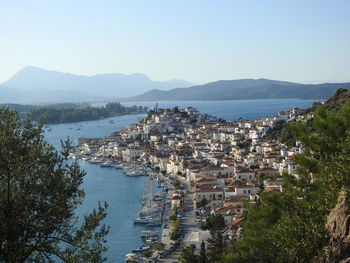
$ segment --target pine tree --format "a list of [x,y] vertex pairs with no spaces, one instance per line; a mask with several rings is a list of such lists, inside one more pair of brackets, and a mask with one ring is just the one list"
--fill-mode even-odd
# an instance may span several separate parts
[[107,204],[100,205],[90,213],[79,219],[75,216],[75,209],[82,201],[84,197],[84,190],[80,188],[85,174],[76,162],[70,163],[67,159],[67,155],[62,155],[45,142],[42,128],[33,126],[29,120],[22,123],[16,112],[6,109],[0,109],[0,262],[16,263],[29,262],[67,262],[71,263],[82,262],[101,262],[105,261],[102,254],[106,249],[104,236],[108,233],[108,227],[100,224],[106,215]]

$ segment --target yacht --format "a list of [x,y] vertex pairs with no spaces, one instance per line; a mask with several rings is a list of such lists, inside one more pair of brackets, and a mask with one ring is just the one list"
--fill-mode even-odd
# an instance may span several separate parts
[[144,247],[140,247],[136,249],[133,249],[132,251],[133,253],[142,252],[143,252],[149,249],[151,247],[147,246],[142,246]]
[[142,231],[141,238],[156,237],[158,237],[159,236],[158,231],[157,231],[145,230],[147,231]]
[[147,227],[155,227],[160,226],[163,224],[159,221],[158,221],[151,223],[147,224]]
[[133,220],[135,225],[136,224],[149,224],[154,222],[154,219],[151,217],[137,217],[139,218],[134,218]]
[[102,162],[100,166],[103,167],[113,167],[113,163],[111,161],[107,161],[103,163]]

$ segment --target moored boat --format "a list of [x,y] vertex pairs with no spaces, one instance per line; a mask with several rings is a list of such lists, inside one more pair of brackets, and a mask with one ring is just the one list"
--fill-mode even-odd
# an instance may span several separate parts
[[142,252],[143,252],[149,249],[151,247],[147,246],[142,246],[144,247],[140,247],[132,250],[133,253]]
[[146,218],[140,217],[136,218],[133,219],[135,225],[136,224],[147,224],[154,223],[154,219],[150,217],[144,217]]

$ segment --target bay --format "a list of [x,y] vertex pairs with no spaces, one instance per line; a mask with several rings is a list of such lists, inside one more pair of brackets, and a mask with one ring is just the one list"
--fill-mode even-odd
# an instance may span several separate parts
[[[77,210],[77,214],[81,215],[90,211],[97,206],[98,202],[108,202],[109,206],[105,223],[110,226],[110,232],[107,237],[109,249],[106,253],[107,263],[124,262],[124,255],[133,249],[142,245],[140,234],[144,227],[139,225],[133,225],[132,218],[136,216],[140,203],[140,198],[144,192],[144,185],[147,178],[143,177],[127,177],[122,174],[122,171],[110,168],[101,168],[100,166],[82,161],[79,161],[81,168],[85,170],[86,174],[82,187],[85,189],[86,197],[83,203]],[[303,100],[291,99],[277,100],[246,100],[224,101],[163,101],[158,103],[160,108],[179,106],[181,108],[189,106],[195,107],[201,112],[229,120],[235,120],[241,117],[248,120],[274,115],[281,110],[287,110],[295,107],[306,108],[312,105],[314,101],[310,100]],[[93,121],[64,124],[49,125],[45,132],[45,137],[47,141],[58,149],[60,148],[60,140],[64,140],[68,137],[74,141],[79,137],[104,137],[120,128],[137,122],[144,115],[129,115]],[[156,102],[128,102],[123,105],[134,105],[147,106],[151,108],[155,106]]]

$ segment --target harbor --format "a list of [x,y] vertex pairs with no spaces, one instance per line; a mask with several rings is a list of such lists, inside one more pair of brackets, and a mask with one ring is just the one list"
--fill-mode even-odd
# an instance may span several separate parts
[[[79,123],[81,129],[76,131],[77,124],[64,124],[50,125],[51,131],[47,131],[45,135],[49,143],[60,149],[60,140],[64,140],[68,136],[73,139],[74,145],[80,143],[86,154],[82,154],[78,151],[71,153],[71,157],[76,159],[83,170],[87,171],[83,186],[87,194],[83,204],[77,211],[77,215],[82,215],[96,206],[98,200],[109,202],[108,213],[105,223],[111,227],[110,233],[107,237],[110,249],[106,253],[108,263],[125,261],[125,254],[135,254],[139,262],[152,260],[162,262],[175,262],[179,254],[179,249],[169,236],[173,230],[170,218],[175,212],[172,206],[172,196],[176,191],[173,182],[180,181],[184,187],[184,207],[178,214],[177,220],[181,222],[181,240],[186,240],[190,229],[196,230],[195,213],[195,189],[189,180],[183,176],[185,172],[192,177],[199,168],[208,173],[204,166],[217,161],[222,162],[221,156],[216,154],[207,162],[197,162],[208,154],[208,143],[198,142],[202,138],[195,134],[195,128],[187,123],[185,118],[182,122],[168,122],[173,119],[159,119],[160,123],[149,123],[144,126],[136,125],[141,119],[142,115],[137,116],[124,116],[113,118],[115,124],[111,124],[109,119]],[[148,178],[153,182],[153,189],[167,192],[162,225],[158,227],[159,222],[147,222],[148,224],[134,224],[134,219],[139,216]],[[151,258],[141,258],[146,252],[147,246],[141,236],[143,231],[158,231],[158,237],[154,244],[162,243],[166,246],[159,250],[153,249],[153,254]],[[228,129],[221,125],[215,124],[211,126],[204,122],[201,126],[196,125],[196,129],[200,128],[205,130],[216,127]],[[146,138],[144,133],[140,132],[140,126],[149,132],[154,133],[154,128],[158,129],[159,133],[154,136]],[[218,173],[228,168],[222,167],[211,170],[210,173]],[[237,114],[242,114],[231,110],[227,119],[232,119]],[[208,108],[203,110],[210,113],[212,103],[207,101]],[[219,116],[226,113],[224,106],[220,114],[213,112]],[[234,108],[235,102],[229,101],[230,109]],[[214,189],[211,194],[219,195],[218,189]],[[178,173],[187,162],[188,168]],[[142,173],[128,173],[139,169]],[[212,204],[223,202],[219,200],[213,200]],[[192,139],[183,139],[189,135]],[[170,155],[175,150],[177,155]],[[292,101],[294,105],[300,102]],[[282,107],[276,104],[276,108]],[[202,117],[201,122],[206,121]],[[257,100],[254,104],[259,105]],[[190,150],[193,146],[195,151]],[[253,117],[247,115],[248,119]],[[182,246],[185,241],[181,241]],[[253,116],[258,117],[257,113]],[[168,127],[164,129],[160,127]]]

